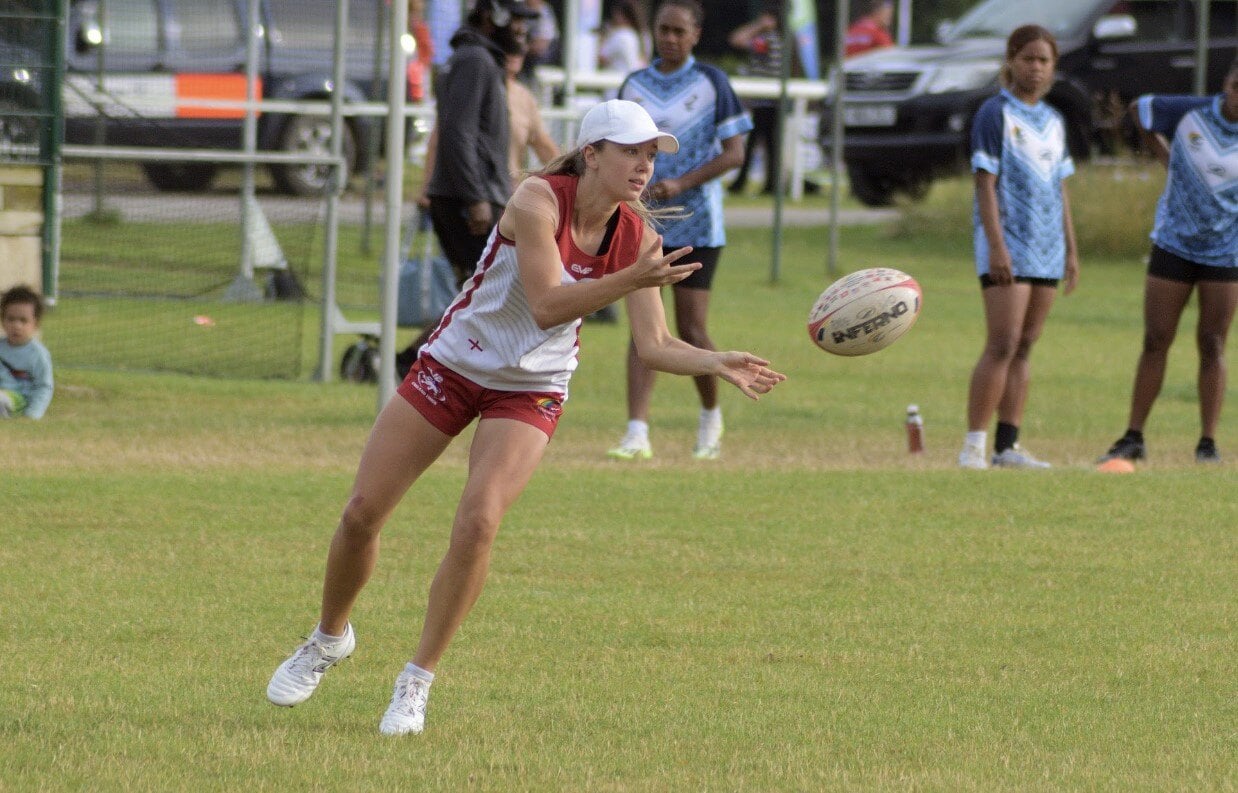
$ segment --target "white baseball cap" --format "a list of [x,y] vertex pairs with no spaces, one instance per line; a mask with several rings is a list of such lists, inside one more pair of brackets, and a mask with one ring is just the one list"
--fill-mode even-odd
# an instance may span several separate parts
[[589,110],[582,119],[577,138],[578,147],[604,140],[627,145],[642,143],[657,139],[658,151],[670,154],[678,152],[680,143],[673,135],[660,131],[648,113],[641,105],[628,100],[612,99],[598,104]]

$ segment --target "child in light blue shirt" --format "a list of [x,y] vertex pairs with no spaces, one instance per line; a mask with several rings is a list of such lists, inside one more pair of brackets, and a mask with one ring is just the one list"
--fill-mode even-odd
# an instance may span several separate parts
[[4,334],[0,342],[0,418],[24,416],[33,419],[41,419],[52,399],[54,385],[51,358],[45,346],[35,338],[41,322],[43,303],[38,293],[26,286],[15,286],[0,296],[0,319]]

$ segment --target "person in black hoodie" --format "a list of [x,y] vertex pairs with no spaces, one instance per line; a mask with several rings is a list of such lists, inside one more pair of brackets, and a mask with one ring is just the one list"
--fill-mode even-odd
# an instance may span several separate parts
[[[479,0],[451,41],[452,53],[436,81],[437,141],[433,170],[427,189],[430,219],[443,254],[451,264],[459,288],[477,266],[487,238],[513,190],[508,170],[509,126],[505,68],[508,53],[523,51],[527,44],[529,20],[537,18],[539,13],[520,0]],[[403,378],[438,321],[428,323],[419,336],[406,349],[397,354],[396,373]]]

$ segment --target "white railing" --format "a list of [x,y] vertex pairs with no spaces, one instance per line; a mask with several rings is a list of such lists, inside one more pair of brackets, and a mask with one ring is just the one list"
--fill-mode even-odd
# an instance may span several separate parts
[[[538,67],[536,75],[541,87],[540,105],[543,118],[550,122],[563,149],[571,148],[580,116],[607,93],[618,89],[625,75],[612,72],[579,72],[574,77],[571,96],[565,96],[563,104],[555,105],[555,98],[566,90],[566,74],[558,67]],[[791,197],[796,200],[802,197],[804,176],[809,164],[799,154],[804,146],[816,148],[816,129],[809,125],[811,103],[823,100],[828,94],[828,83],[820,80],[791,79],[787,84],[787,97],[791,107],[784,133],[782,151],[797,153],[790,160],[789,184]],[[252,108],[255,112],[297,115],[330,116],[331,102],[323,100],[262,99],[257,101],[183,98],[177,100],[178,106],[243,112]],[[740,99],[777,99],[781,94],[780,81],[770,78],[732,77],[730,81]],[[342,105],[342,115],[352,117],[384,117],[389,113],[386,102],[347,102]],[[403,114],[409,118],[420,118],[431,124],[436,115],[433,100],[406,106]],[[285,159],[269,155],[265,162],[289,161],[306,162],[315,160],[312,156],[287,154]],[[142,159],[197,159],[183,151],[165,156],[147,154]],[[80,98],[88,103],[105,102],[108,97],[85,90]],[[227,160],[215,152],[200,158]],[[240,154],[238,161],[255,161]]]

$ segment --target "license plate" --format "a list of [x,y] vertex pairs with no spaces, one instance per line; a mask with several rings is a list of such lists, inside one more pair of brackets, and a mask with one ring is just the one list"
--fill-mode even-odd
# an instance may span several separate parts
[[844,121],[846,126],[853,127],[884,127],[896,125],[897,111],[894,104],[850,104],[844,106]]

